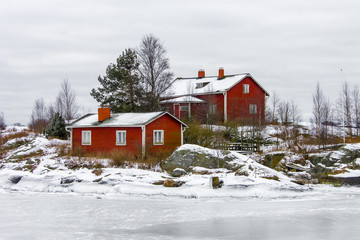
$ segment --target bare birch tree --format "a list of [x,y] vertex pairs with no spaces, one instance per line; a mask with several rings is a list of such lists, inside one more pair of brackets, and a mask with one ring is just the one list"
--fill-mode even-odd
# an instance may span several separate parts
[[140,65],[139,70],[141,76],[145,83],[145,89],[147,93],[147,100],[145,104],[148,111],[158,110],[160,97],[169,87],[171,85],[174,73],[170,72],[170,67],[169,60],[166,56],[166,50],[164,46],[157,37],[151,34],[148,35],[144,36],[137,51],[138,56]]
[[359,136],[360,120],[360,95],[358,86],[356,85],[353,90],[352,93],[353,102],[354,118],[354,122],[356,129],[356,135]]
[[78,106],[76,103],[76,98],[75,94],[71,88],[71,84],[69,83],[68,79],[64,79],[62,83],[61,88],[59,95],[61,99],[63,109],[62,114],[63,112],[63,117],[67,123],[68,123],[77,116]]
[[2,130],[6,128],[5,118],[3,112],[1,112],[0,115],[0,130]]
[[351,93],[347,82],[345,81],[343,85],[342,91],[343,101],[344,112],[346,121],[346,126],[348,126],[348,129],[350,137],[352,137],[352,115],[351,117],[352,112],[352,108]]
[[324,99],[323,104],[321,111],[322,119],[320,133],[320,138],[323,145],[323,149],[328,143],[329,133],[329,123],[332,122],[332,110],[330,100],[325,100]]
[[280,120],[283,125],[288,124],[290,122],[291,112],[291,107],[289,102],[287,101],[283,101],[279,103],[277,110],[278,115]]
[[298,124],[299,124],[299,123],[302,119],[301,113],[299,108],[298,105],[297,106],[293,100],[292,100],[290,104],[290,109],[291,107],[290,113],[291,121],[294,126]]
[[280,99],[276,92],[275,91],[272,93],[271,100],[271,122],[274,123],[277,121],[277,115],[276,117],[278,105],[280,101]]
[[43,98],[38,98],[40,99],[36,99],[35,102],[34,107],[32,111],[31,118],[29,126],[30,129],[36,132],[42,133],[45,129],[49,121],[48,122],[47,115],[47,111]]
[[322,124],[324,119],[323,118],[324,98],[324,96],[319,84],[320,83],[317,83],[315,92],[313,95],[313,114],[312,121],[314,125],[315,133],[316,137],[318,141],[319,149],[321,145],[321,140]]

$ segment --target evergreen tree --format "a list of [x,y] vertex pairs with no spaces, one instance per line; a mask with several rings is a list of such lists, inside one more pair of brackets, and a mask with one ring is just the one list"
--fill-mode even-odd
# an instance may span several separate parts
[[49,137],[54,137],[62,139],[67,139],[67,135],[68,137],[65,127],[65,120],[57,111],[51,120],[50,124],[47,127],[45,131],[46,136]]
[[106,75],[102,77],[98,77],[101,87],[92,90],[90,94],[99,102],[103,105],[109,105],[112,112],[135,112],[140,111],[141,102],[144,94],[143,93],[141,81],[138,72],[138,67],[139,65],[136,53],[130,49],[126,49],[117,59],[115,64],[111,63],[106,70]]

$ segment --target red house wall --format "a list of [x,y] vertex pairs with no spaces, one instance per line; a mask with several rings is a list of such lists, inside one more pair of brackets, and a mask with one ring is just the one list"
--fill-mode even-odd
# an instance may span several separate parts
[[[198,119],[202,121],[206,121],[209,117],[211,120],[218,121],[224,121],[224,96],[221,92],[221,94],[216,94],[200,95],[196,95],[196,97],[205,101],[206,101],[206,104],[200,104],[196,106],[194,106],[192,113]],[[209,109],[211,105],[216,105],[216,114],[212,115],[210,114]]]
[[[146,150],[148,153],[165,152],[170,152],[174,151],[177,147],[181,146],[181,123],[180,123],[169,115],[166,114],[145,126],[146,127]],[[164,145],[153,145],[153,130],[164,130]]]
[[[265,93],[256,83],[251,77],[247,77],[227,92],[227,105],[228,121],[242,120],[249,121],[258,121],[260,119],[263,124],[265,120]],[[250,114],[250,104],[257,104],[257,114]],[[249,93],[243,93],[243,84],[249,84]]]
[[[73,148],[82,147],[88,152],[109,152],[113,150],[121,150],[138,155],[142,155],[142,131],[141,127],[95,127],[91,128],[73,128],[72,139]],[[176,147],[181,146],[181,124],[169,115],[166,114],[161,117],[146,125],[146,153],[153,153],[162,151],[166,152],[174,151]],[[153,145],[153,130],[164,130],[164,145]],[[116,130],[126,130],[126,145],[116,145]],[[91,145],[82,145],[82,131],[91,131]]]
[[[141,127],[96,127],[92,128],[74,128],[72,138],[73,148],[80,147],[85,148],[87,152],[109,152],[116,149],[125,151],[136,154],[136,155],[141,154],[142,146],[142,140],[141,142],[142,132]],[[126,145],[116,145],[116,130],[126,130]],[[91,131],[91,145],[82,145],[82,131],[87,130]]]

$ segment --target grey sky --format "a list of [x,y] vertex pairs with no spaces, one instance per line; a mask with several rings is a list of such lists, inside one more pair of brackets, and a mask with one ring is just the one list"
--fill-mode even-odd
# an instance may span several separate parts
[[108,64],[115,61],[125,48],[138,46],[143,35],[152,33],[163,41],[168,53],[172,70],[176,77],[188,77],[196,75],[199,68],[205,69],[207,75],[216,75],[219,67],[224,67],[226,74],[249,72],[271,94],[274,90],[283,99],[295,101],[300,107],[306,121],[311,116],[312,104],[312,96],[317,81],[328,97],[335,102],[344,79],[352,86],[358,82],[360,59],[360,1],[319,1],[268,1],[213,1],[209,0],[197,1],[141,0],[123,1],[110,0],[104,1],[60,1],[42,0],[32,1],[24,0],[10,1],[0,0],[0,112],[4,112],[7,124],[18,122],[27,124],[36,98],[43,97],[47,104],[54,102],[63,79],[68,78],[77,96],[78,103],[83,106],[85,111],[95,111],[98,104],[89,94],[92,88],[99,86],[97,79],[98,75],[103,75]]

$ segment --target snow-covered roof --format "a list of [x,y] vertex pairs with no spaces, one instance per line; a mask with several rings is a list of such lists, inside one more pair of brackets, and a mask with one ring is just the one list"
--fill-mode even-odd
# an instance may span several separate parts
[[[218,80],[218,76],[212,76],[201,78],[177,78],[172,84],[168,90],[167,94],[171,96],[175,96],[196,95],[214,93],[222,93],[227,91],[241,81],[247,77],[251,77],[262,90],[268,95],[269,95],[267,91],[248,73],[244,73],[242,74],[227,75],[223,78]],[[166,95],[162,97],[167,97]]]
[[170,114],[166,112],[150,112],[148,113],[111,113],[111,117],[101,122],[98,121],[98,114],[92,113],[86,115],[71,123],[68,128],[91,127],[126,127],[139,126],[146,125],[156,119],[166,114],[169,115],[182,124],[186,126],[186,125],[176,118]]
[[201,99],[191,96],[181,96],[183,97],[179,97],[171,99],[161,101],[160,103],[204,103],[205,101]]

